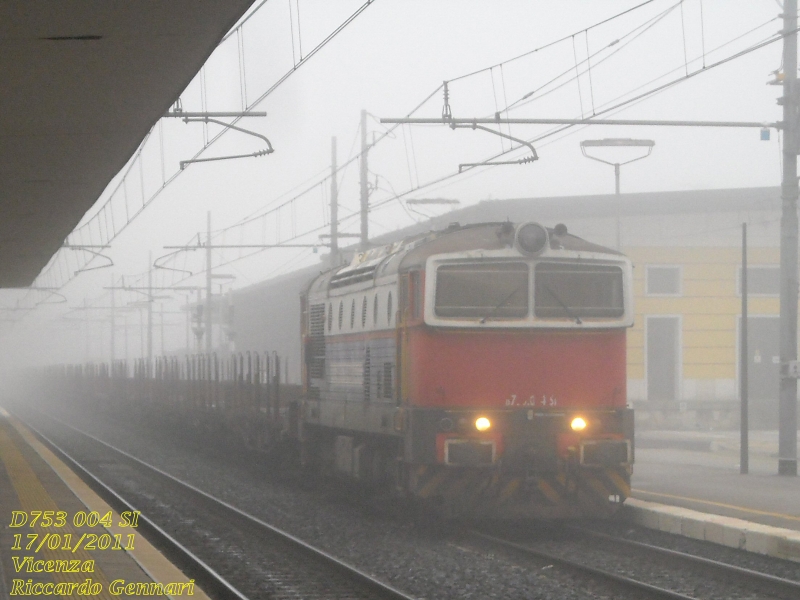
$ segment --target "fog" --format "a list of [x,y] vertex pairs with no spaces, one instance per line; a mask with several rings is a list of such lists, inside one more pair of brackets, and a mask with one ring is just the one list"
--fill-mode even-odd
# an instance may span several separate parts
[[[652,156],[622,168],[622,193],[778,186],[780,178],[779,135],[773,128],[767,142],[756,127],[743,129],[603,126],[560,129],[550,125],[514,125],[501,131],[533,142],[540,159],[530,164],[476,168],[458,174],[459,164],[484,161],[509,149],[509,142],[487,132],[414,125],[390,129],[379,118],[413,116],[439,118],[443,109],[442,81],[449,81],[449,104],[455,118],[487,117],[511,105],[510,118],[585,118],[676,80],[675,84],[603,115],[631,119],[754,121],[768,123],[780,120],[779,87],[766,85],[782,61],[779,41],[720,65],[714,65],[773,36],[780,29],[779,6],[769,1],[732,3],[724,0],[655,1],[596,27],[592,26],[641,3],[637,1],[490,2],[382,0],[370,6],[256,106],[251,104],[358,9],[361,3],[308,0],[298,3],[268,3],[218,48],[180,99],[185,111],[267,111],[266,118],[244,118],[237,124],[267,137],[276,151],[266,156],[192,164],[181,172],[179,162],[195,155],[221,128],[167,118],[158,123],[142,146],[141,165],[135,160],[114,180],[82,222],[88,223],[109,199],[120,231],[103,253],[86,266],[86,251],[61,249],[35,285],[58,288],[57,292],[1,291],[0,361],[5,366],[109,360],[111,285],[146,286],[153,261],[170,268],[153,270],[153,286],[204,286],[205,252],[195,250],[176,253],[163,247],[196,243],[210,212],[215,245],[318,243],[329,225],[331,138],[337,137],[340,166],[359,152],[359,111],[368,110],[368,141],[379,140],[369,154],[371,238],[445,214],[453,205],[407,205],[409,198],[458,199],[460,209],[484,200],[613,194],[613,168],[581,156],[580,140],[629,137],[655,140]],[[215,274],[214,293],[221,294],[319,263],[328,250],[321,246],[264,250],[218,249],[212,254]],[[189,290],[155,292],[154,354],[187,352],[186,305],[197,297]],[[114,356],[131,360],[146,354],[143,292],[117,290]],[[338,172],[340,232],[358,233],[358,163]],[[265,147],[260,139],[230,130],[201,155],[205,158],[252,153]],[[120,189],[132,197],[153,199],[123,230],[119,224],[132,216],[119,207]],[[503,159],[522,159],[527,152],[518,149]],[[72,243],[99,243],[87,237],[67,240]],[[620,159],[608,150],[601,156],[613,162]],[[197,351],[194,336],[189,334],[189,352]]]

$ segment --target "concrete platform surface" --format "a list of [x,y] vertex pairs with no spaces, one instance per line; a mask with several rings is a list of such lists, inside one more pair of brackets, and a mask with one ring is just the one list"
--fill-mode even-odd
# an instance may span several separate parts
[[636,461],[632,483],[632,498],[692,509],[697,511],[742,519],[760,524],[800,531],[800,478],[777,476],[777,432],[752,432],[750,447],[750,475],[739,474],[739,432],[696,432],[650,431],[637,433]]
[[[208,600],[207,595],[144,538],[142,534],[108,505],[23,425],[0,407],[0,550],[0,598],[35,595],[108,599],[119,597],[120,589],[125,597],[138,598],[153,597],[151,588],[129,588],[132,594],[124,587],[131,584],[172,584],[165,597],[174,598],[189,596],[199,600]],[[95,522],[106,515],[111,515],[104,524]]]
[[800,562],[800,478],[777,476],[778,436],[777,431],[750,432],[749,475],[740,474],[740,435],[738,431],[709,432],[661,431],[638,431],[636,442],[636,453],[631,498],[627,501],[625,510],[634,522],[647,527],[763,554]]

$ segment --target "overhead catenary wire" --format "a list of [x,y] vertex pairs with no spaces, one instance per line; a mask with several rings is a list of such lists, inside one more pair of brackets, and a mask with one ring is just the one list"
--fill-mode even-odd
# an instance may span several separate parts
[[567,40],[580,33],[594,29],[650,4],[658,0],[646,0],[646,1],[595,23],[587,27],[543,45],[492,65],[476,70],[448,80],[448,82],[455,82],[484,72],[490,69],[503,65],[507,65],[521,59],[549,48]]
[[[794,30],[789,32],[781,32],[734,54],[709,65],[702,69],[693,72],[643,93],[612,106],[598,112],[598,116],[625,108],[630,104],[634,104],[649,98],[691,78],[765,47],[781,39],[798,31]],[[464,170],[462,173],[455,172],[436,178],[420,186],[402,192],[395,197],[387,199],[375,205],[375,209],[408,195],[461,176],[465,173],[471,172],[476,175],[486,169],[491,169],[492,165],[487,165]],[[534,143],[573,127],[575,125],[567,125],[545,133],[528,140]],[[520,148],[518,147],[492,156],[485,161],[490,161]],[[765,23],[736,38],[740,38],[766,25]],[[719,48],[723,47],[735,40],[724,43]],[[771,22],[775,19],[771,19],[767,22]]]
[[[763,40],[733,55],[706,66],[685,76],[685,75],[629,99],[612,104],[625,96],[658,81],[675,72],[683,69],[682,65],[667,72],[601,105],[601,109],[596,116],[615,114],[617,111],[645,100],[703,72],[722,65],[779,40],[787,34],[778,33]],[[530,143],[535,143],[559,133],[577,127],[584,128],[585,126],[565,125],[556,127],[529,140]],[[719,50],[760,29],[777,19],[775,17],[716,47],[712,52]],[[509,152],[494,155],[486,160],[493,160]],[[511,151],[519,150],[520,146],[516,146]]]
[[706,66],[705,61],[706,57],[705,46],[705,25],[704,21],[703,0],[699,0],[700,12],[701,38],[701,47],[702,51],[703,69]]
[[[575,81],[579,82],[579,67],[583,65],[590,65],[591,57],[598,57],[602,52],[614,46],[618,46],[612,52],[598,60],[595,64],[595,68],[620,52],[631,43],[649,31],[662,21],[678,7],[678,2],[652,18],[642,23],[624,35],[598,50],[592,55],[588,54],[589,50],[587,45],[587,58],[578,62],[576,52],[574,56],[576,62],[575,69],[576,75],[543,93],[539,93],[550,85],[558,81],[573,71],[572,67],[566,69],[537,88],[525,94],[517,100],[506,106],[499,114],[502,114],[529,104],[554,92]],[[587,68],[584,72],[590,76],[590,72]],[[582,96],[581,98],[581,107],[583,107]]]
[[[162,184],[151,195],[147,196],[144,175],[142,154],[151,135],[152,129],[145,137],[129,163],[128,170],[109,195],[108,200],[90,217],[67,237],[82,234],[82,230],[87,228],[90,236],[95,223],[101,218],[100,214],[105,207],[116,198],[122,184],[127,178],[133,168],[138,164],[140,177],[141,205],[137,210],[129,214],[129,219],[105,239],[101,239],[101,243],[108,243],[113,240],[161,194],[183,171],[179,170],[162,180]],[[342,31],[358,16],[376,0],[367,0],[321,41],[313,49],[255,100],[246,107],[245,112],[250,111],[264,100],[296,71],[324,47]],[[53,277],[53,264],[62,259],[63,253],[59,251],[55,253],[36,280],[40,283]],[[191,159],[197,159],[215,142],[227,132],[227,127],[203,144],[203,146]],[[263,2],[225,37],[223,41],[236,34],[239,30],[265,2]],[[73,273],[67,280],[60,281],[59,290],[75,278]],[[235,118],[231,124],[237,123],[240,118]]]
[[[458,175],[457,172],[453,174],[438,178],[423,185],[418,185],[399,194],[395,193],[392,198],[387,199],[372,208],[377,209],[384,205],[397,200],[409,194],[422,189],[434,186]],[[758,48],[771,41],[768,39],[762,44],[756,45],[748,49],[712,65],[712,67],[721,64]],[[673,85],[681,80],[685,80],[686,76],[678,80],[669,83]],[[630,103],[634,99],[630,99],[620,104],[623,105]],[[643,96],[648,97],[655,92],[651,91]],[[609,108],[608,110],[613,110],[621,105]],[[232,261],[229,261],[223,264],[228,264]],[[346,218],[341,220],[346,220]]]
[[683,46],[683,50],[685,65],[685,71],[688,76],[689,69],[686,40],[686,33],[684,11],[684,2],[685,1],[681,0],[680,4],[680,8],[681,26]]
[[[413,191],[418,191],[419,189],[423,189],[429,185],[435,185],[438,181],[430,182],[424,185],[420,185],[418,175],[415,182],[412,178],[411,182],[414,187],[414,190],[409,190],[403,194],[411,193]],[[630,99],[626,102],[634,103],[640,101],[645,98],[660,92],[651,90],[646,94],[638,98]],[[685,77],[670,83],[667,85],[674,85],[678,82],[684,80],[689,77]],[[88,233],[90,237],[94,235],[92,230],[90,229]],[[705,49],[702,56],[705,61]],[[613,110],[617,107],[612,107],[608,110]],[[711,66],[713,69],[713,66],[717,66],[715,62],[715,64]],[[186,261],[186,257],[184,255],[184,262]],[[703,68],[704,69],[706,68],[704,63]],[[432,95],[436,93],[436,91],[432,93]],[[693,72],[692,77],[694,74],[698,74]],[[441,85],[440,87],[437,89],[441,89]],[[769,40],[766,41],[769,42]]]

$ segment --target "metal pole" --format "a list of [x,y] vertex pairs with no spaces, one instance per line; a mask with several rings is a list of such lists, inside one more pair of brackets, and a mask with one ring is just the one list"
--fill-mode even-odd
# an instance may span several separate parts
[[211,234],[211,212],[207,212],[207,237],[206,260],[206,293],[205,316],[206,328],[205,335],[206,337],[205,342],[206,352],[210,354],[213,348],[212,337],[212,261]]
[[140,358],[144,360],[145,353],[144,342],[145,338],[144,327],[144,321],[141,308],[137,311],[139,318],[140,340]]
[[749,470],[749,409],[748,404],[749,400],[748,379],[748,295],[747,266],[747,224],[742,223],[742,264],[741,287],[741,329],[740,352],[740,389],[741,405],[740,428],[740,474],[747,474]]
[[[783,117],[784,122],[781,239],[780,358],[782,365],[797,360],[798,262],[798,218],[797,211],[798,191],[797,168],[798,137],[797,34],[797,0],[785,0],[783,6],[784,32],[792,32],[784,37],[783,69],[784,73]],[[778,471],[780,475],[797,476],[797,379],[779,375],[779,448]]]
[[187,355],[191,352],[191,341],[190,334],[191,324],[190,295],[191,294],[187,294],[186,299],[186,342],[185,346]]
[[[194,346],[196,351],[200,353],[202,346],[201,346],[202,332],[200,319],[198,314],[196,329],[201,332],[200,334],[196,336]],[[201,304],[202,298],[202,293],[200,288],[196,289],[197,295],[196,304],[198,308]],[[199,312],[199,308],[197,309]]]
[[89,326],[87,305],[87,301],[85,298],[83,302],[84,308],[84,335],[85,339],[84,358],[84,363],[88,363],[90,354],[90,345]]
[[161,343],[160,352],[161,356],[165,356],[164,335],[164,316],[163,303],[160,303],[159,309],[160,323],[160,345]]
[[367,111],[362,109],[361,114],[361,121],[360,125],[361,139],[360,174],[360,215],[361,219],[360,240],[360,250],[365,251],[368,246],[368,162],[367,131]]
[[337,138],[332,136],[331,143],[331,180],[330,203],[331,231],[330,254],[331,266],[336,266],[339,262],[338,239],[338,203],[337,166]]
[[[115,290],[111,289],[111,303],[110,336],[110,362],[113,364],[115,360],[115,315],[116,311],[115,306]],[[111,277],[112,289],[114,285],[113,273]]]
[[620,211],[621,213],[620,182],[620,163],[614,163],[615,181],[616,220],[616,249],[620,251],[622,247],[621,222],[621,218]]
[[148,291],[147,314],[147,371],[149,374],[152,367],[153,349],[153,302],[152,279],[153,270],[149,267],[152,265],[152,252],[149,253],[148,272]]

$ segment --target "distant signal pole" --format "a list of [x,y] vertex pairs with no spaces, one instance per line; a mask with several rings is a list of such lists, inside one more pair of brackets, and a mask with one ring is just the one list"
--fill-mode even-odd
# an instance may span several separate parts
[[205,335],[205,341],[206,351],[209,355],[213,350],[212,336],[212,326],[213,322],[212,315],[212,256],[211,233],[211,211],[207,212],[207,235],[206,258],[206,292],[205,315],[206,328]]
[[798,130],[798,109],[800,103],[797,72],[797,48],[798,0],[785,0],[783,4],[784,35],[783,62],[783,149],[783,172],[781,191],[782,204],[780,258],[780,351],[781,371],[779,385],[779,448],[778,475],[797,476],[797,377],[790,374],[797,371],[798,279],[798,220],[797,209],[798,197],[797,156],[800,149],[800,137]]
[[360,125],[361,141],[360,168],[360,215],[361,219],[360,240],[360,249],[362,252],[368,250],[368,203],[369,199],[368,182],[368,157],[367,134],[367,111],[362,109]]
[[331,267],[337,266],[339,261],[338,238],[338,196],[337,173],[337,138],[332,136],[331,143],[331,179],[330,202],[330,257]]

